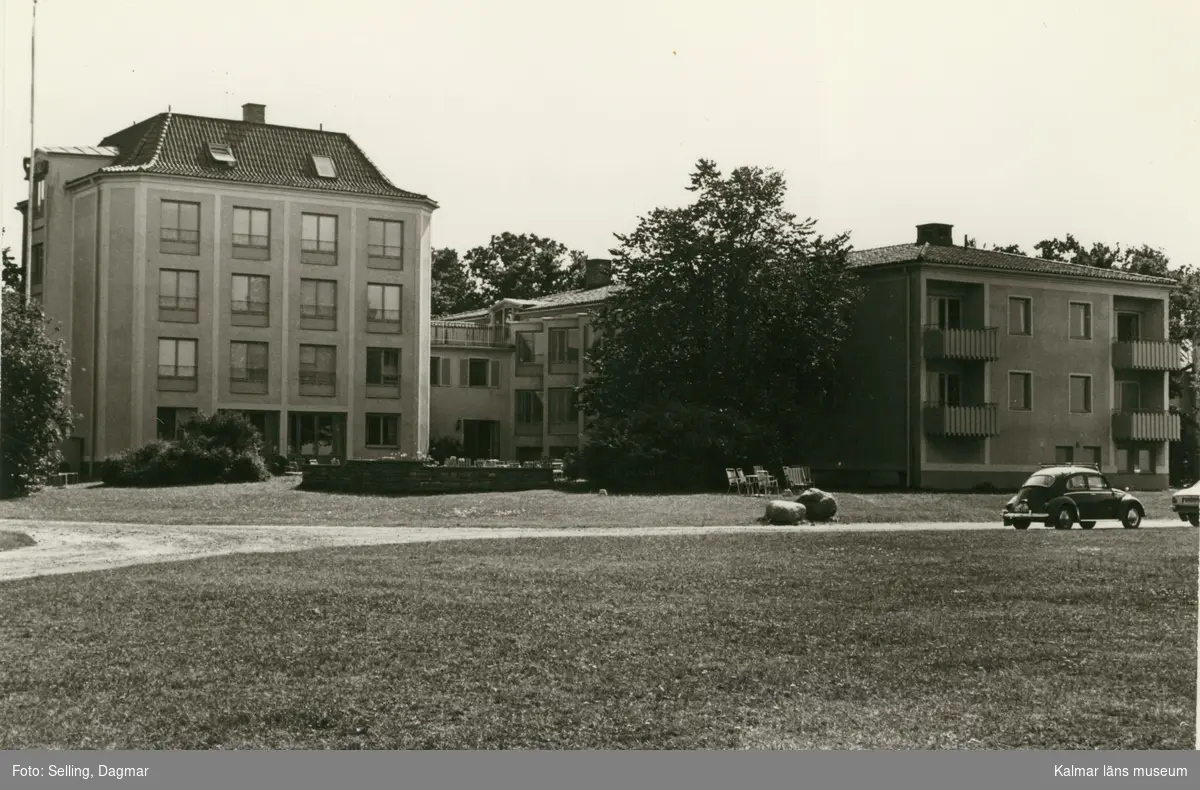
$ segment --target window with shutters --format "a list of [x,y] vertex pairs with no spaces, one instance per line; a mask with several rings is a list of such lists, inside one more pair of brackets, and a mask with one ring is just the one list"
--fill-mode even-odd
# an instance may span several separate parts
[[490,360],[482,358],[469,358],[460,360],[460,386],[472,388],[496,388],[500,386],[500,362],[496,360]]
[[430,386],[437,387],[445,387],[452,386],[451,375],[451,359],[447,357],[430,356]]

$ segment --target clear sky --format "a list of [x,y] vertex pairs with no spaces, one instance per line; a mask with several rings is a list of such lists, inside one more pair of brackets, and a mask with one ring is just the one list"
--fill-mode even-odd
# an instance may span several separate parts
[[[96,144],[105,135],[163,110],[237,118],[244,102],[264,103],[268,122],[348,132],[399,187],[429,194],[443,206],[434,216],[433,244],[465,250],[502,231],[537,233],[600,257],[651,208],[688,202],[687,178],[698,157],[714,158],[724,170],[747,164],[779,168],[789,179],[789,207],[828,234],[849,230],[857,248],[912,241],[919,222],[952,222],[957,244],[967,233],[983,244],[1032,243],[1071,232],[1082,241],[1157,245],[1177,263],[1200,264],[1200,143],[1200,4],[1194,0],[1040,2],[727,0],[612,0],[589,4],[551,0],[207,0],[197,3],[133,0],[39,0],[37,33],[37,144]],[[20,161],[28,150],[30,0],[0,0],[4,10],[2,212],[7,245],[19,247],[19,216],[11,207],[26,194]]]

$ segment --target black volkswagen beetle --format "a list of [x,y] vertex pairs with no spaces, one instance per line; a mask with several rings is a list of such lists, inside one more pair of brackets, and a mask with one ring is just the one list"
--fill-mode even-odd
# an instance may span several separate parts
[[1097,467],[1076,464],[1046,467],[1035,472],[1005,505],[1002,515],[1004,525],[1023,530],[1035,522],[1067,531],[1077,521],[1083,529],[1091,529],[1099,520],[1119,520],[1126,529],[1138,529],[1145,516],[1144,505],[1127,491],[1113,488]]

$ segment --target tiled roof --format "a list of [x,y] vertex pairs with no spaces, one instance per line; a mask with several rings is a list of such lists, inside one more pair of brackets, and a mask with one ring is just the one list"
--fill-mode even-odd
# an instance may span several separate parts
[[[163,113],[106,137],[99,145],[119,149],[118,157],[100,173],[144,172],[272,186],[412,199],[436,205],[428,196],[401,189],[392,184],[347,134],[242,121]],[[208,153],[208,143],[229,144],[237,163],[231,166],[214,163]],[[336,178],[317,177],[309,157],[314,154],[331,157],[336,167]]]
[[848,261],[852,267],[862,268],[909,262],[926,262],[965,266],[984,269],[1017,271],[1053,275],[1164,285],[1174,284],[1174,280],[1127,272],[1117,269],[1108,269],[1079,264],[1035,258],[995,251],[944,245],[920,244],[903,244],[850,252]]
[[[618,284],[589,289],[582,289],[552,294],[528,300],[507,299],[497,303],[516,303],[520,312],[546,310],[565,307],[589,305],[603,301],[620,287]],[[495,305],[489,308],[485,308],[437,317],[437,321],[470,321],[487,317]]]

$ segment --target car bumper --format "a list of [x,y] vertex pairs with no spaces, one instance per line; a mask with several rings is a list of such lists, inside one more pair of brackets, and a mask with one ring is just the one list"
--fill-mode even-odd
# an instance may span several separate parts
[[1200,514],[1200,503],[1184,504],[1172,503],[1171,510],[1177,513],[1183,519]]
[[1015,522],[1028,523],[1044,523],[1048,518],[1048,514],[1044,513],[1021,513],[1005,511],[1001,513],[1004,526],[1012,526]]

